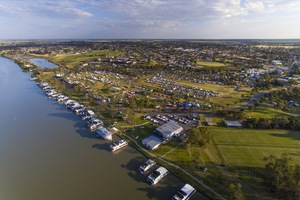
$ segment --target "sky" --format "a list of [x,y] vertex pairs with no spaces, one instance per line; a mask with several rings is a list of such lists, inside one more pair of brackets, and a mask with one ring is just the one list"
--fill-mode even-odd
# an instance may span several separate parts
[[300,0],[0,0],[0,39],[300,39]]

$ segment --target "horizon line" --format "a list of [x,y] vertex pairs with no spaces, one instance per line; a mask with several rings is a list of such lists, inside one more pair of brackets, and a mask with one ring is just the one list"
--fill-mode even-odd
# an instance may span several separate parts
[[50,40],[88,40],[300,40],[300,38],[241,38],[243,39],[233,38],[228,39],[223,38],[207,39],[193,38],[187,39],[189,38],[179,38],[173,39],[159,38],[153,39],[155,38],[149,39],[151,38],[105,38],[107,39],[101,38],[60,38],[56,39],[52,38],[53,39],[49,38],[48,39],[44,38],[45,39],[0,39],[0,41],[19,41],[23,40],[24,41],[39,40],[43,41]]

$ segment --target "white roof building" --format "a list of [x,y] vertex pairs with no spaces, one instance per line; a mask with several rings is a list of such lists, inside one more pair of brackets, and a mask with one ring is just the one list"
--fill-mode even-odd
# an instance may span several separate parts
[[158,148],[163,142],[160,138],[154,135],[150,135],[150,136],[142,140],[142,144],[148,148],[148,149],[153,150]]
[[240,122],[236,121],[225,121],[225,123],[226,127],[237,128],[242,128],[242,124]]
[[179,135],[183,130],[183,128],[178,124],[174,121],[171,121],[164,124],[156,129],[156,132],[164,138],[164,139],[169,138],[175,135]]

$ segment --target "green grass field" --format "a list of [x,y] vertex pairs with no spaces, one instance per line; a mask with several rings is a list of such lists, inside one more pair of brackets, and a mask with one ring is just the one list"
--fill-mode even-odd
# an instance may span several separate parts
[[257,106],[252,111],[248,110],[245,110],[244,112],[245,116],[248,116],[254,118],[270,118],[283,117],[287,117],[296,116],[296,114],[292,114],[292,113],[285,112],[281,110],[269,107]]
[[197,67],[224,67],[228,65],[225,64],[220,62],[206,61],[198,61],[197,63]]
[[86,62],[86,61],[98,58],[100,58],[100,56],[107,55],[110,57],[115,56],[119,56],[124,54],[126,52],[118,51],[106,51],[102,50],[104,51],[95,51],[86,53],[78,54],[74,54],[68,55],[70,54],[64,54],[52,56],[47,57],[51,62],[56,63],[60,65],[65,66],[69,68],[71,68],[78,64]]
[[264,164],[263,158],[270,155],[281,156],[281,154],[286,154],[292,158],[294,163],[300,163],[300,131],[276,130],[236,129],[226,128],[210,128],[211,133],[217,147],[221,153],[223,158],[229,165],[233,165],[241,167],[263,167],[265,163]]

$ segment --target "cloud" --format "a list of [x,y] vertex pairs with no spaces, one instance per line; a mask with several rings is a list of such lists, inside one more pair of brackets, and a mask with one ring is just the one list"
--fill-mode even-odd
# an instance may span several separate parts
[[40,14],[45,14],[49,16],[60,16],[79,17],[87,17],[92,16],[92,13],[86,11],[82,9],[77,8],[77,7],[76,3],[68,1],[69,0],[53,1],[46,0],[42,1],[37,1],[34,5],[33,3],[32,10],[33,10]]
[[49,18],[58,17],[66,17],[70,18],[83,17],[88,17],[92,16],[92,13],[79,8],[78,4],[72,1],[64,0],[56,1],[58,0],[25,0],[27,1],[21,0],[5,0],[0,3],[0,12],[8,14],[11,16],[34,17],[51,17]]
[[[10,19],[13,27],[24,23],[24,27],[32,27],[32,30],[41,30],[40,35],[50,31],[54,32],[57,35],[61,34],[74,36],[78,34],[96,38],[98,37],[145,38],[196,38],[211,37],[222,38],[225,32],[228,38],[231,32],[235,38],[238,34],[250,36],[254,32],[260,33],[264,31],[266,36],[271,31],[264,27],[264,23],[275,24],[279,27],[289,25],[285,22],[287,16],[294,16],[286,20],[288,20],[294,23],[294,33],[300,35],[299,29],[296,20],[300,18],[300,0],[185,0],[0,0],[0,13],[1,19]],[[16,26],[16,29],[24,30]]]
[[103,10],[108,10],[111,12],[118,14],[121,18],[130,19],[137,19],[135,18],[144,19],[177,20],[197,20],[205,18],[217,18],[237,16],[244,16],[248,14],[248,9],[252,12],[258,11],[259,5],[261,8],[262,1],[258,1],[252,4],[251,1],[231,0],[189,0],[188,2],[185,0],[117,0],[104,0],[100,1],[92,0],[80,0],[80,2],[84,2],[91,5]]

